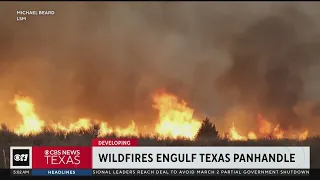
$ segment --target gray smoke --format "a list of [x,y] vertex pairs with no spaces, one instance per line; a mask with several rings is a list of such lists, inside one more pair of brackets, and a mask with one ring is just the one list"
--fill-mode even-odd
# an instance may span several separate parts
[[250,26],[242,33],[236,37],[230,52],[233,62],[232,66],[218,79],[218,85],[220,89],[226,91],[230,90],[235,91],[239,102],[243,105],[250,108],[256,113],[261,113],[270,119],[279,123],[283,128],[296,127],[300,127],[304,124],[301,118],[294,110],[295,106],[306,99],[304,92],[305,88],[304,75],[307,75],[309,68],[313,66],[319,65],[320,51],[320,43],[319,34],[314,33],[315,25],[312,19],[296,8],[290,7],[286,7],[280,15],[271,15],[262,19]]
[[[214,116],[223,114],[232,104],[242,104],[249,107],[257,107],[259,111],[271,113],[288,118],[296,118],[290,108],[303,98],[303,93],[307,91],[311,98],[315,98],[317,90],[313,82],[304,80],[301,75],[311,66],[315,67],[318,47],[317,42],[320,36],[315,36],[319,25],[313,23],[318,16],[319,5],[310,3],[291,4],[293,10],[283,11],[289,5],[278,3],[272,3],[164,2],[138,2],[134,3],[112,2],[87,3],[83,2],[52,2],[48,3],[2,2],[0,14],[0,87],[0,109],[2,121],[15,123],[12,119],[20,120],[12,106],[8,103],[17,92],[31,97],[35,102],[37,111],[43,120],[62,121],[67,119],[87,116],[106,121],[114,125],[123,125],[134,119],[139,124],[154,124],[156,113],[152,108],[151,94],[156,90],[164,88],[187,101],[199,114]],[[55,16],[37,17],[28,16],[26,22],[16,22],[16,10],[55,10]],[[236,90],[239,96],[231,96],[225,92],[230,89]],[[318,76],[318,69],[314,68],[312,77]],[[217,90],[224,90],[225,94],[218,93]],[[281,112],[273,112],[280,108]]]

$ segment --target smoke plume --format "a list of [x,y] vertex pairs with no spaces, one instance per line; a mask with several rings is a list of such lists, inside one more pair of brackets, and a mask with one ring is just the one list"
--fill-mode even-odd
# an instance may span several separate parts
[[[129,3],[105,2],[87,3],[55,2],[45,3],[1,2],[0,31],[0,108],[2,122],[10,124],[20,120],[12,105],[7,103],[18,93],[29,96],[35,101],[36,110],[44,121],[63,121],[71,118],[86,117],[107,121],[112,125],[123,125],[134,119],[139,125],[152,124],[156,120],[150,96],[156,89],[166,89],[187,101],[200,115],[213,116],[220,116],[235,104],[250,108],[254,112],[271,115],[285,127],[291,123],[298,126],[302,121],[292,109],[302,100],[318,98],[317,93],[319,88],[312,79],[319,75],[317,65],[319,54],[318,34],[319,26],[316,22],[320,5],[309,3],[298,3],[288,6],[280,3],[239,3],[151,2]],[[55,10],[55,16],[28,16],[25,22],[16,22],[16,10]],[[310,67],[314,68],[310,76],[307,72]]]
[[[282,128],[297,127],[301,127],[303,122],[301,118],[294,109],[299,103],[306,100],[304,92],[305,88],[305,77],[310,67],[318,65],[320,54],[320,40],[318,34],[314,34],[314,23],[311,18],[304,14],[296,8],[290,7],[286,7],[282,13],[278,15],[271,15],[262,19],[251,25],[243,32],[236,36],[232,47],[230,53],[233,62],[231,67],[218,79],[218,85],[221,90],[228,91],[236,96],[241,105],[251,109],[255,113],[261,113],[280,124]],[[307,39],[306,35],[310,36]]]

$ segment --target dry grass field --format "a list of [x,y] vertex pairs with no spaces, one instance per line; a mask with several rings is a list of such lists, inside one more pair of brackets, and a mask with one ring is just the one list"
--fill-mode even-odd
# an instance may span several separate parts
[[[0,162],[0,168],[9,168],[9,147],[12,146],[91,146],[91,138],[96,138],[96,135],[95,131],[88,131],[75,133],[71,133],[67,135],[61,135],[50,132],[44,132],[40,134],[33,136],[19,136],[9,131],[2,130],[0,133],[0,147],[1,151]],[[144,146],[311,146],[311,168],[320,168],[320,156],[318,152],[320,152],[320,137],[315,137],[307,139],[303,141],[293,140],[273,140],[269,139],[253,141],[232,141],[221,139],[208,139],[193,141],[180,139],[178,140],[157,140],[157,138],[145,137],[140,136],[139,139],[139,145]],[[111,135],[105,138],[112,138],[116,137]]]

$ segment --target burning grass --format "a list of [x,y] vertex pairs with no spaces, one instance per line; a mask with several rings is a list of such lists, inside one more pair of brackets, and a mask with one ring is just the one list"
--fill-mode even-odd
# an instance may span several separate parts
[[[3,154],[0,158],[0,168],[9,168],[9,146],[91,146],[91,138],[132,137],[139,138],[139,145],[144,146],[289,146],[306,145],[312,147],[312,167],[320,168],[320,156],[315,153],[320,150],[320,138],[310,138],[307,130],[295,133],[282,130],[280,126],[272,123],[264,118],[261,114],[257,118],[259,128],[249,132],[247,135],[239,133],[234,125],[225,133],[220,133],[215,129],[215,125],[208,119],[202,122],[193,116],[193,109],[189,107],[185,101],[178,99],[175,95],[161,91],[154,93],[152,107],[158,112],[158,121],[153,129],[150,129],[147,134],[142,135],[134,121],[126,127],[112,127],[105,121],[98,121],[87,118],[80,118],[76,122],[65,124],[58,123],[52,124],[46,123],[37,115],[35,105],[30,97],[17,95],[12,102],[16,110],[21,116],[23,121],[14,129],[9,129],[3,124],[0,130],[0,143]],[[203,130],[204,133],[198,133]]]
[[[12,131],[18,135],[27,136],[31,134],[35,135],[41,133],[46,129],[58,133],[62,132],[62,133],[66,134],[85,130],[86,131],[93,128],[93,126],[97,126],[98,136],[105,136],[113,133],[119,136],[138,136],[141,132],[133,120],[126,128],[112,127],[105,121],[94,120],[90,118],[79,118],[78,121],[66,124],[56,123],[52,123],[46,124],[45,121],[40,118],[36,112],[35,105],[30,97],[17,95],[11,103],[15,106],[16,111],[21,115],[23,122]],[[194,117],[194,109],[190,108],[184,100],[179,100],[175,95],[161,91],[156,91],[153,96],[153,103],[152,107],[158,112],[158,121],[153,129],[148,131],[147,133],[153,135],[157,134],[162,138],[176,139],[182,137],[187,139],[194,140],[201,126],[201,121]],[[253,131],[251,131],[246,135],[239,133],[233,123],[228,132],[222,134],[224,139],[237,140],[252,140],[268,138],[277,139],[284,139],[288,138],[292,139],[305,140],[309,134],[308,128],[298,132],[284,131],[280,126],[280,124],[273,124],[258,113],[257,122],[260,128]]]

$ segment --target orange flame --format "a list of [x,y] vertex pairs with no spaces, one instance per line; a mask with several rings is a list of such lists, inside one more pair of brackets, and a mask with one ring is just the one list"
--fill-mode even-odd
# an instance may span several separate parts
[[299,134],[298,139],[300,140],[304,140],[308,138],[309,131],[307,129],[303,131],[303,132]]
[[54,124],[53,123],[52,128],[54,131],[68,133],[73,132],[77,132],[83,130],[88,130],[90,129],[92,125],[90,120],[85,118],[80,118],[77,122],[73,123],[70,123],[69,126],[64,126],[60,123]]
[[[155,128],[155,132],[159,134],[162,138],[176,138],[180,137],[184,138],[193,139],[197,133],[198,129],[200,128],[201,122],[198,120],[193,118],[193,110],[188,107],[184,101],[180,102],[179,103],[178,98],[173,95],[164,93],[157,93],[154,97],[154,103],[153,107],[159,111],[159,122]],[[31,99],[27,97],[16,96],[14,101],[16,106],[17,111],[20,113],[24,121],[23,125],[14,131],[17,134],[21,135],[25,135],[39,133],[43,131],[45,125],[44,121],[40,120],[38,116],[35,112],[34,105]],[[88,118],[80,118],[77,122],[71,123],[66,126],[60,123],[52,124],[47,128],[53,131],[58,132],[66,133],[77,132],[83,130],[90,130],[93,126],[92,120]],[[105,122],[101,122],[99,126],[98,135],[103,136],[110,134],[114,134],[120,137],[123,136],[138,136],[139,132],[135,125],[133,120],[129,126],[125,128],[115,127],[116,128],[111,127]]]
[[201,122],[193,117],[193,109],[189,108],[184,101],[179,102],[177,97],[173,95],[164,93],[165,92],[160,92],[155,94],[153,99],[154,103],[153,107],[159,111],[159,122],[156,126],[155,131],[162,137],[170,137],[174,139],[181,137],[190,139],[194,139],[201,125]]
[[261,114],[258,114],[258,118],[259,132],[262,136],[267,136],[271,134],[272,130],[272,124],[264,119]]
[[251,130],[248,134],[248,139],[251,140],[256,140],[257,139],[257,135],[253,132]]
[[232,140],[240,141],[244,141],[247,140],[247,137],[241,135],[237,132],[235,127],[234,124],[233,122],[233,124],[229,131],[230,133],[230,137],[228,137]]
[[[153,100],[153,108],[158,111],[158,122],[155,127],[154,132],[162,138],[169,138],[173,139],[182,138],[193,140],[201,126],[201,121],[195,118],[193,114],[194,110],[189,107],[185,101],[179,101],[176,96],[163,92],[154,93]],[[29,97],[21,96],[17,95],[12,102],[15,106],[17,112],[22,116],[23,123],[13,131],[19,135],[27,135],[41,133],[45,127],[55,132],[69,133],[74,132],[85,131],[93,129],[95,123],[89,118],[81,118],[76,122],[65,125],[58,123],[52,124],[45,126],[45,122],[36,114],[34,105],[32,101]],[[286,138],[305,140],[308,136],[308,131],[307,129],[300,133],[290,134],[282,129],[279,124],[274,126],[270,121],[267,121],[260,113],[257,118],[259,127],[258,127],[257,131],[250,131],[246,136],[239,133],[236,129],[234,122],[232,125],[227,136],[228,140],[240,141],[255,140],[263,138],[281,139]],[[139,131],[134,121],[125,128],[108,126],[107,122],[99,122],[99,126],[97,132],[97,136],[104,136],[110,134],[114,134],[119,137],[124,136],[139,136]]]
[[114,134],[120,137],[129,136],[138,136],[138,131],[136,127],[134,122],[132,121],[131,125],[130,125],[126,128],[123,129],[119,127],[114,128],[108,127],[107,123],[103,122],[100,124],[99,135],[100,136],[104,136],[110,134]]
[[230,135],[230,140],[239,141],[253,140],[260,139],[266,139],[264,138],[270,139],[268,138],[275,139],[294,139],[303,140],[307,139],[308,135],[308,130],[306,130],[300,133],[288,135],[287,136],[285,131],[281,129],[280,125],[278,124],[275,126],[270,122],[263,118],[264,117],[260,114],[259,113],[257,118],[259,127],[258,130],[259,133],[257,134],[252,131],[249,132],[247,136],[243,136],[238,133],[235,128],[233,123],[233,127],[229,129]]
[[30,98],[16,95],[13,101],[13,104],[15,104],[16,109],[18,113],[22,116],[23,120],[23,124],[15,130],[16,134],[21,135],[36,134],[42,132],[42,131],[44,127],[44,121],[40,120],[36,113],[34,111],[34,104],[33,104],[31,99]]

